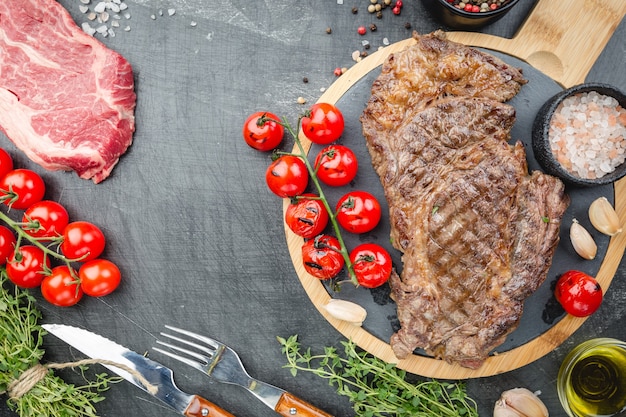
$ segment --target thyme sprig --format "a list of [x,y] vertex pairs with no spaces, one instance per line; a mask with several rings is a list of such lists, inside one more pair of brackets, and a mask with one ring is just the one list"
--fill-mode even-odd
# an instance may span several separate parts
[[334,347],[325,347],[323,354],[313,354],[310,349],[303,350],[295,335],[288,338],[277,338],[288,361],[284,367],[290,369],[292,375],[296,376],[299,371],[306,371],[328,380],[330,385],[336,387],[337,393],[349,397],[356,415],[366,417],[381,417],[386,416],[409,417],[450,417],[454,416],[471,417],[478,416],[476,402],[467,395],[464,383],[445,382],[434,380],[424,380],[413,383],[408,381],[406,372],[363,351],[358,351],[354,341],[341,341],[344,349],[343,355]]
[[300,131],[301,121],[306,115],[306,113],[298,117],[297,124],[295,130],[287,120],[277,120],[270,118],[266,115],[262,116],[258,121],[260,125],[269,121],[274,122],[282,126],[293,138],[297,148],[297,152],[287,152],[278,150],[274,151],[274,155],[292,155],[300,158],[304,163],[307,169],[310,178],[318,194],[320,200],[324,206],[329,216],[333,231],[340,244],[339,252],[343,257],[350,281],[357,287],[359,284],[354,271],[353,264],[350,259],[348,250],[342,235],[340,227],[336,217],[336,213],[331,207],[325,195],[317,174],[318,167],[314,167],[307,158],[307,152],[299,137],[298,132]]
[[[6,393],[11,383],[18,379],[22,373],[40,362],[44,354],[42,346],[45,331],[38,323],[41,318],[41,313],[36,307],[34,298],[26,291],[14,286],[9,282],[4,268],[0,268],[0,393]],[[104,374],[98,374],[92,382],[85,377],[85,384],[81,386],[69,384],[49,370],[45,377],[26,393],[18,398],[8,398],[7,403],[9,408],[22,416],[79,417],[96,417],[97,413],[94,405],[105,398],[100,394],[109,388],[110,383],[120,381],[117,377],[112,378]],[[86,367],[80,367],[81,372],[85,372]]]

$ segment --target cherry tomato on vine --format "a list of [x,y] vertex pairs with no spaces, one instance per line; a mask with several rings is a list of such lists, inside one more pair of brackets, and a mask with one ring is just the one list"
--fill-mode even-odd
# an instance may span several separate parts
[[289,228],[297,235],[307,239],[312,238],[322,233],[328,224],[329,218],[328,212],[319,198],[306,198],[309,197],[320,197],[313,194],[304,194],[290,203],[285,212],[285,221]]
[[309,175],[305,164],[300,157],[290,155],[282,155],[269,166],[266,172],[266,182],[269,188],[272,192],[280,197],[293,197],[302,194],[305,190],[308,184]]
[[324,183],[330,186],[343,186],[349,184],[356,176],[358,169],[358,161],[353,151],[348,147],[341,145],[329,145],[321,150],[316,157],[314,165],[319,179]]
[[4,265],[15,251],[16,237],[13,231],[9,228],[0,224],[0,265]]
[[381,219],[381,207],[376,197],[369,193],[364,191],[352,191],[345,194],[338,202],[336,208],[336,218],[340,225],[348,231],[357,234],[365,233],[374,229]]
[[61,307],[68,307],[77,304],[83,296],[83,292],[75,276],[71,272],[69,266],[63,265],[52,269],[51,274],[45,277],[41,284],[41,292],[44,298],[51,304]]
[[341,253],[339,252],[341,247],[339,241],[335,237],[328,235],[321,235],[305,242],[302,247],[302,253],[304,268],[310,274],[322,280],[335,277],[341,270],[346,263]]
[[80,285],[85,294],[95,297],[99,297],[107,295],[114,291],[119,286],[121,279],[121,273],[119,269],[113,262],[103,259],[95,259],[85,263],[80,267],[79,272]]
[[45,185],[43,180],[40,175],[33,171],[28,169],[13,169],[0,179],[0,197],[5,205],[9,206],[16,209],[25,209],[37,202],[43,199],[45,192]]
[[62,234],[69,221],[69,216],[67,210],[60,204],[56,202],[48,200],[44,200],[33,204],[27,208],[23,216],[22,222],[28,224],[23,229],[28,234],[34,237],[41,238],[47,237],[52,238],[63,235]]
[[43,250],[38,247],[31,245],[22,245],[10,256],[6,266],[6,272],[9,279],[16,285],[23,288],[34,288],[40,285],[45,275],[45,271],[50,268],[50,259],[45,255]]
[[79,260],[85,262],[97,258],[103,252],[106,241],[103,232],[94,224],[84,221],[75,221],[67,225],[63,232],[63,240],[60,246],[61,252],[68,258],[74,260]]
[[603,297],[602,288],[595,278],[579,271],[572,270],[564,273],[557,282],[555,290],[555,296],[557,300],[568,314],[577,317],[584,317],[592,314],[600,307]]
[[275,149],[282,141],[284,133],[284,127],[275,121],[265,121],[261,119],[265,117],[276,121],[280,120],[274,113],[262,112],[255,112],[246,119],[243,129],[243,136],[247,144],[253,148],[262,151],[269,151]]
[[358,282],[362,286],[366,288],[375,288],[382,285],[387,282],[391,274],[392,268],[392,259],[386,249],[379,245],[374,243],[364,243],[353,249],[350,254],[350,260],[353,265],[353,269]]
[[7,173],[13,170],[14,166],[12,158],[9,153],[5,150],[1,148],[0,149],[0,178],[4,177]]
[[315,103],[301,120],[301,124],[303,133],[311,142],[322,145],[327,145],[337,140],[342,135],[344,128],[344,119],[340,110],[335,106],[329,103]]

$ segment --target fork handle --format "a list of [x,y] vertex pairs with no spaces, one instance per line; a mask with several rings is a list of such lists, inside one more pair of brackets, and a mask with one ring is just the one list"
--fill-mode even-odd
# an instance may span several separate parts
[[275,411],[282,416],[287,417],[334,417],[288,392],[284,392],[281,396],[275,408]]
[[194,395],[191,400],[191,401],[185,410],[183,414],[187,417],[235,417],[235,416],[207,400],[197,395]]

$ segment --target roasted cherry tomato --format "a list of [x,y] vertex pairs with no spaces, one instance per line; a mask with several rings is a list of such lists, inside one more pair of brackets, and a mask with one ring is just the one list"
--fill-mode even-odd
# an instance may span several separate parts
[[65,228],[69,222],[69,216],[67,210],[60,204],[53,201],[45,200],[35,203],[27,208],[23,216],[22,222],[26,224],[24,231],[33,237],[42,238],[46,237],[51,238],[61,236]]
[[13,231],[9,228],[5,226],[0,225],[0,265],[4,265],[15,251],[16,237]]
[[266,172],[266,182],[269,188],[272,192],[280,197],[293,197],[302,194],[305,190],[308,184],[309,175],[305,164],[300,157],[289,155],[283,155],[274,161],[268,168]]
[[84,221],[77,221],[68,224],[63,232],[63,240],[60,246],[61,252],[68,258],[74,260],[79,260],[85,262],[97,258],[103,252],[106,241],[103,232],[94,224]]
[[26,169],[14,169],[0,179],[0,197],[5,205],[9,206],[15,209],[25,209],[37,202],[41,201],[45,193],[45,185],[43,179],[34,171]]
[[10,256],[6,266],[6,272],[9,279],[16,285],[23,288],[33,288],[39,286],[44,278],[46,270],[50,269],[50,260],[45,255],[42,249],[38,247],[30,245],[21,245],[19,249]]
[[[284,127],[275,121],[281,120],[276,115],[268,112],[255,112],[246,119],[243,129],[243,136],[247,144],[253,148],[262,151],[269,151],[275,149],[281,143],[284,133]],[[273,119],[271,120],[264,120],[266,119]]]
[[67,307],[75,305],[83,296],[83,292],[75,275],[73,275],[68,266],[62,265],[52,269],[51,274],[45,277],[41,284],[41,292],[44,298],[51,304],[61,307]]
[[326,184],[330,186],[343,186],[349,184],[356,176],[358,169],[358,161],[353,151],[348,147],[341,145],[329,145],[321,150],[316,157],[314,165],[319,179]]
[[1,148],[0,149],[0,178],[4,177],[8,172],[12,171],[14,167],[12,158],[9,153],[5,150]]
[[353,266],[353,269],[358,282],[362,286],[368,288],[375,288],[387,282],[391,274],[392,268],[392,259],[388,252],[380,245],[373,243],[364,243],[353,249],[350,254],[350,260]]
[[301,124],[303,133],[311,142],[322,145],[327,145],[337,140],[342,135],[344,128],[344,119],[340,110],[334,105],[327,103],[315,103],[301,120]]
[[340,252],[341,247],[339,242],[335,237],[328,235],[321,235],[309,240],[303,244],[302,249],[303,262],[305,270],[310,274],[320,279],[329,279],[334,277],[340,272],[346,262]]
[[555,290],[555,296],[557,300],[568,314],[578,317],[584,317],[592,314],[600,307],[603,297],[602,289],[596,279],[580,271],[571,270],[563,274],[557,282]]
[[344,195],[338,202],[336,208],[336,218],[340,225],[348,231],[354,233],[360,234],[373,230],[381,219],[381,207],[376,197],[369,193],[364,191],[351,191]]
[[95,259],[85,263],[80,267],[79,272],[80,285],[85,294],[95,297],[99,297],[107,295],[114,291],[119,286],[121,279],[121,273],[119,269],[113,262],[103,259]]
[[[304,194],[291,202],[287,208],[285,214],[285,221],[288,226],[295,234],[308,239],[321,234],[328,224],[329,216],[327,211],[322,202],[317,195],[311,194]],[[307,198],[309,197],[318,197],[316,198]]]

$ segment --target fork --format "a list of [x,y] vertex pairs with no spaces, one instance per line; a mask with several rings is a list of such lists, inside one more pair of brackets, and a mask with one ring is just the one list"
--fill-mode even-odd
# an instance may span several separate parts
[[246,389],[266,405],[284,417],[333,417],[294,395],[284,390],[253,378],[249,375],[236,352],[226,345],[208,337],[175,327],[166,325],[165,327],[176,334],[161,333],[162,336],[178,343],[178,345],[157,340],[158,344],[168,348],[174,352],[155,347],[154,350],[188,365],[202,372],[220,382],[237,385]]

